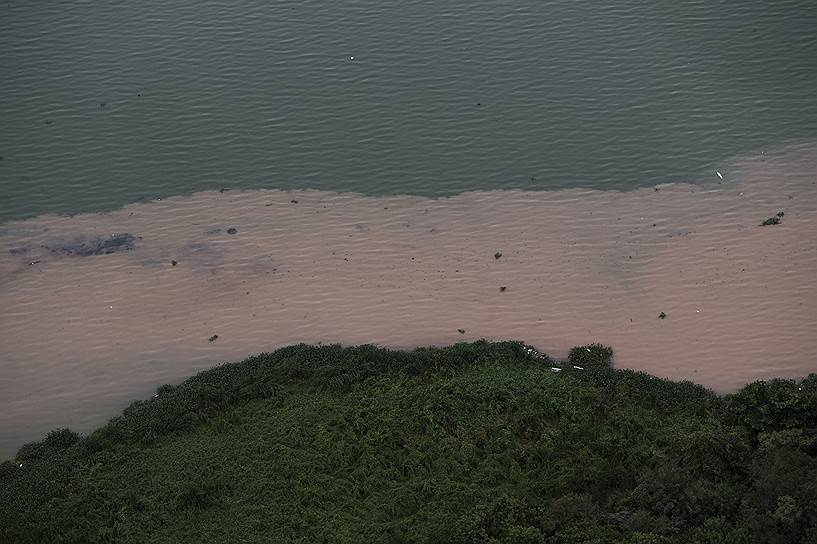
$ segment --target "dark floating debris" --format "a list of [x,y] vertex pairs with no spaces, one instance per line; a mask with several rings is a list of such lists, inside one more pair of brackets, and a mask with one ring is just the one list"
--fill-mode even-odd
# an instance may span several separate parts
[[464,329],[458,329],[458,332],[461,334],[465,334],[466,330]]
[[218,335],[216,334],[208,338],[208,342],[213,342],[218,339]]
[[120,234],[113,234],[107,237],[81,238],[64,242],[45,244],[42,247],[51,251],[52,253],[62,255],[75,255],[82,256],[103,255],[133,250],[136,247],[137,237],[128,233],[122,233]]
[[176,260],[171,260],[171,265],[175,267],[178,263]]
[[18,255],[22,255],[26,254],[30,252],[30,247],[26,246],[17,246],[19,247],[15,247],[9,248],[8,252],[12,255],[16,256]]
[[499,288],[500,292],[505,292],[507,288],[507,286],[502,286]]
[[760,226],[776,225],[781,223],[781,220],[784,215],[784,211],[780,211],[774,216],[767,219],[762,222]]
[[229,227],[226,232],[231,235],[235,235],[238,232],[236,228],[234,227]]
[[290,203],[297,204],[298,204],[298,200],[292,199],[290,202]]
[[662,311],[659,315],[658,314],[659,319],[665,319],[667,317],[666,313]]
[[495,259],[497,260],[501,258],[502,257],[502,253],[500,252],[496,252],[494,255]]
[[41,262],[41,260],[35,260],[28,263],[29,266],[32,266]]

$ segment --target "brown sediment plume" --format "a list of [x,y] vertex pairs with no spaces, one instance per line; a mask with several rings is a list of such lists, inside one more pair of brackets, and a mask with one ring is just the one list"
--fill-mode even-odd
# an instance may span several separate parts
[[[442,199],[401,196],[379,197],[309,191],[209,192],[128,206],[110,213],[61,217],[45,216],[0,226],[0,295],[3,299],[0,377],[0,448],[4,454],[60,425],[85,430],[100,424],[133,399],[146,397],[159,384],[174,382],[214,364],[295,343],[371,343],[401,348],[478,339],[520,339],[558,357],[575,345],[598,341],[614,347],[617,365],[675,379],[689,379],[725,393],[755,379],[802,376],[817,370],[816,247],[817,221],[817,146],[803,144],[719,166],[726,181],[708,186],[673,184],[627,192],[586,190],[473,192]],[[103,240],[112,234],[132,236],[135,243],[104,255],[54,250],[77,240]],[[785,210],[781,224],[759,227],[761,220]]]

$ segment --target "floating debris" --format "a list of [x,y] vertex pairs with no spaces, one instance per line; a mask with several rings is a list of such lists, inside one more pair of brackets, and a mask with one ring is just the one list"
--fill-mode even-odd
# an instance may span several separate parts
[[659,319],[665,319],[667,317],[666,313],[662,311],[659,315],[658,314]]
[[781,211],[774,216],[767,219],[762,222],[760,226],[776,225],[781,223],[781,220],[785,213]]
[[458,332],[461,334],[465,334],[466,330],[464,329],[458,329]]
[[495,259],[497,260],[501,258],[502,257],[502,253],[500,252],[496,252],[494,255]]
[[120,252],[129,251],[135,248],[137,237],[127,233],[120,234],[112,234],[106,237],[86,238],[78,238],[73,240],[62,242],[56,242],[45,244],[41,247],[50,250],[53,254],[86,256],[110,254]]
[[213,342],[218,339],[218,335],[216,334],[217,335],[212,335],[212,336],[208,338],[208,342]]
[[526,346],[525,351],[529,356],[533,358],[546,360],[548,359],[547,355],[541,353],[531,346]]
[[499,292],[505,292],[507,288],[507,286],[500,286],[499,290],[501,291]]
[[231,235],[233,235],[237,234],[238,230],[234,227],[229,227],[226,232]]
[[28,246],[19,246],[17,247],[13,247],[8,250],[9,254],[16,256],[18,255],[22,255],[26,254],[30,252],[30,247]]
[[171,260],[171,265],[175,267],[178,263],[176,260]]

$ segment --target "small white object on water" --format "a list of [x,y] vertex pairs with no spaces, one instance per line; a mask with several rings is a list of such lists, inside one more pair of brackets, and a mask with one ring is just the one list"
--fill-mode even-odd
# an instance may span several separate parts
[[112,304],[110,307],[109,305],[109,309],[113,309],[113,308]]
[[22,467],[23,465],[22,461],[20,464],[19,462],[19,467]]
[[700,313],[700,309],[696,309],[696,313]]
[[559,372],[563,369],[556,367],[551,367],[551,370],[554,372]]
[[584,368],[579,366],[573,365],[573,368],[579,370],[584,370]]
[[354,59],[355,61],[355,57],[354,56],[350,56],[349,59],[353,61]]
[[723,175],[718,171],[716,171],[716,175],[722,180],[723,179]]
[[591,352],[590,348],[586,348],[587,352]]

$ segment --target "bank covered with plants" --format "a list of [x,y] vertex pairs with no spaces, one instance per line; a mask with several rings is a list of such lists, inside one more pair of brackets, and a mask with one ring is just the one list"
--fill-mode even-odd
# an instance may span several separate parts
[[153,399],[136,402],[103,427],[84,437],[66,429],[54,430],[43,441],[22,446],[15,458],[0,464],[0,542],[228,542],[677,543],[817,542],[817,377],[754,383],[724,398],[690,382],[679,383],[609,367],[612,351],[596,344],[574,348],[568,361],[554,361],[517,342],[480,342],[402,352],[373,347],[293,346],[205,371],[176,386],[161,386]]

